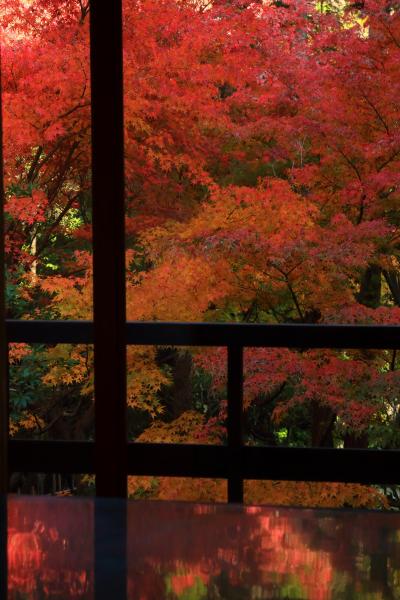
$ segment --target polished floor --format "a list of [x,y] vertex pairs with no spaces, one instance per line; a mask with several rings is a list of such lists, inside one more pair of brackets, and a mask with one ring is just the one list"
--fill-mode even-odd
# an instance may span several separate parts
[[344,600],[387,600],[400,598],[400,514],[362,511],[317,510],[158,502],[145,502],[67,498],[9,496],[8,502],[8,600],[74,599],[145,600],[255,600],[267,599]]

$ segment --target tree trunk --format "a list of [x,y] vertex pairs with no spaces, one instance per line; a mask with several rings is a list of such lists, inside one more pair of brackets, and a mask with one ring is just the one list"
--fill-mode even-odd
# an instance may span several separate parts
[[381,266],[372,264],[368,266],[361,278],[360,290],[356,297],[359,303],[371,308],[376,308],[380,306],[381,298],[381,279],[382,271]]
[[348,433],[344,435],[344,448],[361,448],[363,449],[368,448],[368,432],[353,433]]
[[173,420],[177,418],[184,412],[193,408],[193,394],[191,377],[192,375],[192,358],[190,352],[182,352],[175,349],[168,348],[164,349],[159,349],[157,355],[157,363],[160,365],[168,365],[171,369],[172,373],[173,383],[171,387],[166,388],[161,392],[162,400],[166,408],[166,420]]
[[333,431],[336,419],[336,415],[329,406],[323,405],[316,401],[312,403],[311,412],[312,423],[311,427],[312,443],[312,447],[333,447]]
[[394,303],[398,306],[400,306],[400,273],[394,269],[384,270],[383,274],[388,285],[390,291],[392,295]]

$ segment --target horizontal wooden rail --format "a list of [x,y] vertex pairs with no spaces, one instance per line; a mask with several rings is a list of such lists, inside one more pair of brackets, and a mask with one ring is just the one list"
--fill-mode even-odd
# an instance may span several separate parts
[[[171,476],[227,479],[231,475],[233,459],[235,471],[238,477],[245,479],[339,482],[351,482],[369,484],[400,484],[400,476],[398,468],[400,460],[400,450],[382,450],[274,447],[261,447],[243,446],[239,448],[231,448],[225,446],[181,444],[127,443],[127,470],[129,475]],[[69,442],[18,440],[11,440],[9,446],[10,471],[35,472],[43,472],[94,473],[94,442]]]
[[[396,349],[400,348],[400,325],[362,325],[274,324],[179,323],[153,322],[126,322],[126,344],[131,345],[207,346],[278,347],[307,348],[341,348]],[[52,344],[61,343],[93,343],[94,330],[92,321],[45,321],[7,320],[7,336],[9,342],[18,342]]]
[[[219,346],[228,348],[228,446],[204,445],[126,443],[126,475],[173,476],[228,479],[228,501],[241,502],[243,495],[243,479],[261,479],[398,484],[400,480],[398,473],[400,450],[302,448],[249,446],[243,445],[241,424],[243,375],[242,348],[248,347],[337,348],[395,349],[400,347],[400,326],[328,325],[288,324],[276,325],[260,324],[178,323],[152,322],[127,322],[126,327],[126,344],[144,345],[195,346]],[[93,442],[67,442],[11,440],[9,446],[10,471],[95,473],[95,447]],[[19,342],[48,344],[65,343],[93,343],[94,327],[91,321],[24,321],[8,320],[7,324],[7,342]],[[125,462],[123,441],[120,454]]]

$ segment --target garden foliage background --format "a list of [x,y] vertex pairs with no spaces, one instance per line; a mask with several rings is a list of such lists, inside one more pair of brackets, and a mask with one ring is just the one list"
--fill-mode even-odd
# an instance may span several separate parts
[[[203,321],[262,323],[398,323],[400,316],[399,194],[400,172],[400,3],[369,0],[361,2],[298,0],[276,1],[124,0],[124,65],[127,319],[134,320]],[[7,317],[35,319],[90,319],[92,314],[89,29],[90,7],[82,0],[10,0],[0,8],[6,192]],[[245,351],[245,430],[248,444],[400,448],[399,359],[396,351],[328,351],[250,348]],[[128,439],[142,441],[224,443],[226,411],[226,355],[224,350],[128,347]],[[29,346],[16,343],[10,347],[10,431],[12,436],[48,439],[93,439],[93,354],[91,346]],[[381,507],[399,506],[397,488],[381,489],[358,485],[269,482],[247,482],[246,501],[315,505]],[[220,500],[226,497],[225,482],[140,478],[130,480],[131,496]],[[44,491],[76,487],[81,493],[89,491],[91,480],[80,477],[56,484],[14,473],[14,489]]]

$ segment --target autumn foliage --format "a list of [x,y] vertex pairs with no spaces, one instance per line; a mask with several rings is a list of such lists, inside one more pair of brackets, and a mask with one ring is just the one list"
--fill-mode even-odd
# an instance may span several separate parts
[[[127,272],[127,318],[133,320],[206,321],[261,323],[398,323],[400,315],[399,193],[400,175],[400,14],[397,2],[366,0],[362,3],[327,1],[204,2],[192,0],[124,0],[124,78]],[[6,192],[8,292],[10,318],[91,318],[91,224],[89,7],[80,0],[13,0],[1,11]],[[400,365],[396,351],[318,351],[294,348],[245,350],[245,414],[247,442],[253,444],[392,448],[400,445],[399,399]],[[209,443],[225,441],[226,395],[226,356],[223,350],[129,347],[128,352],[129,439]],[[93,436],[93,348],[81,346],[29,347],[12,346],[12,431],[15,435],[84,438]],[[335,505],[385,506],[388,500],[371,488],[332,487]],[[290,487],[273,497],[271,484],[262,484],[249,495],[252,501],[291,499]],[[130,484],[132,494],[150,494],[155,486]],[[304,493],[307,504],[317,503],[322,491],[317,487],[314,496]]]

